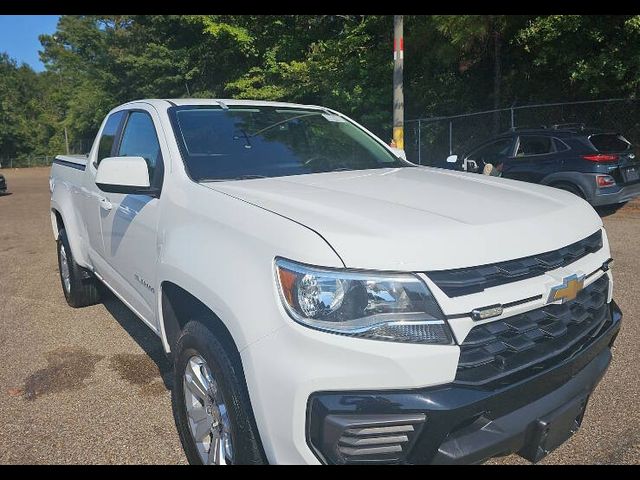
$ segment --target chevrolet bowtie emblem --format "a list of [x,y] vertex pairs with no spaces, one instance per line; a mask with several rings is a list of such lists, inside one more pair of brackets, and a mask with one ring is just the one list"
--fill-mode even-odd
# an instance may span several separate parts
[[579,291],[583,288],[585,276],[583,275],[579,276],[576,274],[564,278],[562,285],[555,286],[551,288],[548,303],[551,303],[559,300],[563,303],[575,299]]

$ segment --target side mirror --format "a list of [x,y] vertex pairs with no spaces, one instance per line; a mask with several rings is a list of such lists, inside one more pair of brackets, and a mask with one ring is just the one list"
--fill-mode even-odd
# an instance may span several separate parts
[[446,159],[446,162],[449,163],[457,163],[458,159],[458,156],[454,154],[453,155],[449,155]]
[[100,190],[111,193],[157,195],[159,189],[151,188],[147,164],[143,157],[136,156],[112,157],[105,158],[99,163],[95,179],[96,184]]
[[405,151],[402,149],[394,147],[390,147],[394,154],[398,157],[402,159],[407,160]]

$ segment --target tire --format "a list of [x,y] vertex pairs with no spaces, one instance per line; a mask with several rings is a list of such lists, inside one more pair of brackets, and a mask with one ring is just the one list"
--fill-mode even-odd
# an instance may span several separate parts
[[583,199],[585,199],[585,197],[580,188],[572,184],[568,183],[560,183],[552,185],[552,186],[559,189],[567,191]]
[[[200,321],[189,321],[184,328],[174,350],[174,387],[172,391],[172,402],[176,424],[181,442],[189,463],[199,465],[208,463],[235,464],[266,464],[267,462],[261,446],[246,387],[239,357],[230,353],[209,328]],[[208,399],[203,402],[198,400],[189,386],[189,378],[194,378],[202,374],[201,380],[208,378]],[[209,443],[208,453],[215,449],[211,447],[214,438],[220,438],[220,445],[225,445],[218,460],[207,454],[207,439]],[[193,418],[200,418],[203,425],[199,436],[191,431],[199,432]],[[189,415],[187,405],[195,412]],[[214,424],[216,419],[220,419],[217,428]],[[229,447],[226,439],[230,439],[231,447]],[[223,454],[231,450],[230,456]],[[200,442],[196,441],[195,436],[199,437]],[[217,393],[211,396],[211,390]],[[196,364],[200,369],[194,368]]]
[[59,233],[57,244],[58,264],[61,284],[66,301],[71,307],[78,308],[96,304],[100,301],[100,293],[98,287],[98,283],[94,276],[87,270],[78,265],[72,255],[65,229],[61,229]]

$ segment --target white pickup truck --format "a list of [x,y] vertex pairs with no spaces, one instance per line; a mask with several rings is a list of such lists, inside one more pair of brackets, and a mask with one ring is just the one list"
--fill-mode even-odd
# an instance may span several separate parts
[[55,159],[50,178],[52,227],[57,242],[61,283],[69,306],[79,307],[99,302],[103,283],[159,336],[174,365],[173,403],[180,437],[190,463],[229,464],[475,463],[514,452],[535,463],[579,428],[589,397],[611,361],[611,349],[623,316],[613,300],[610,249],[600,218],[585,201],[569,193],[540,185],[413,165],[363,127],[336,111],[316,106],[241,100],[158,99],[130,102],[109,112],[87,157],[60,156]]

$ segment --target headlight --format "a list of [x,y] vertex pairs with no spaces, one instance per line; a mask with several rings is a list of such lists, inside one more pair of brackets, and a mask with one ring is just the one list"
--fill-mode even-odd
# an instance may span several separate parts
[[449,345],[453,343],[452,336],[439,307],[425,284],[413,274],[388,274],[317,268],[282,259],[276,259],[276,279],[282,302],[292,318],[299,323],[312,328],[340,334],[387,341]]

